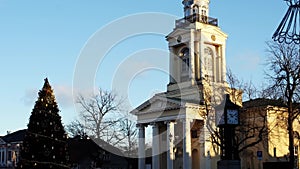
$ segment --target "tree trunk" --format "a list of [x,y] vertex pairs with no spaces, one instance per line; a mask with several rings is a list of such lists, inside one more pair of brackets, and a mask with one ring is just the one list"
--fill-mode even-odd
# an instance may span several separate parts
[[288,127],[289,143],[289,151],[290,153],[289,160],[291,168],[292,169],[294,169],[295,156],[294,153],[294,139],[293,122],[293,116],[292,116],[293,114],[291,105],[289,105],[288,110]]

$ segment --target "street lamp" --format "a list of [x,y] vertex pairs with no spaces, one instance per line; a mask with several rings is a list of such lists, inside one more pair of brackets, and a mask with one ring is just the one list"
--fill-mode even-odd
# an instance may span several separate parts
[[216,117],[216,124],[219,128],[221,144],[221,159],[218,163],[218,169],[240,169],[240,161],[237,150],[237,146],[235,143],[235,128],[240,124],[239,117],[239,110],[241,107],[233,103],[230,99],[229,93],[228,95],[227,93],[224,99],[221,104],[215,107]]
[[287,12],[273,35],[272,39],[281,43],[292,44],[290,43],[300,44],[300,1],[298,0],[283,0],[286,1],[289,7]]

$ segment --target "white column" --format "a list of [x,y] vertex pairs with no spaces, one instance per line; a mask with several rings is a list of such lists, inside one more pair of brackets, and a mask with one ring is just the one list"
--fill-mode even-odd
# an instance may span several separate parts
[[7,145],[4,149],[4,165],[7,166],[7,155],[8,153],[7,148],[8,150]]
[[190,125],[190,120],[188,119],[183,119],[183,169],[191,169],[191,155],[192,157],[191,148],[191,142]]
[[173,146],[174,140],[174,122],[168,121],[167,123],[166,121],[167,127],[167,149],[168,147],[167,152],[167,169],[173,169],[174,153],[173,151],[174,145]]
[[159,152],[159,128],[157,123],[152,124],[153,126],[152,130],[153,134],[152,139],[152,169],[160,169]]
[[195,85],[195,70],[196,72],[195,65],[195,49],[194,44],[195,46],[194,41],[195,32],[196,31],[192,30],[191,31],[190,38],[191,36],[190,43],[190,62],[189,66],[190,64],[190,69],[188,70],[192,71],[190,73],[190,77],[193,85],[194,83]]
[[139,156],[138,165],[139,169],[145,169],[145,126],[141,124],[137,125],[137,126],[139,130],[139,134],[138,138],[139,137],[138,141],[139,145],[138,150],[138,158]]
[[195,76],[198,81],[200,78],[200,45],[199,41],[195,41],[195,46],[194,44],[195,52],[195,75],[197,76]]
[[169,62],[169,75],[170,73],[169,78],[169,82],[171,83],[175,83],[175,78],[177,81],[174,71],[175,73],[174,69],[175,67],[174,63],[175,63],[174,61],[175,57],[176,57],[174,52],[173,47],[169,47],[170,54],[168,55],[170,55]]
[[226,58],[225,54],[226,52],[226,48],[225,44],[224,44],[220,46],[221,48],[222,53],[220,54],[221,58],[222,70],[222,82],[225,82],[226,80],[226,73],[227,75],[226,68]]
[[0,148],[0,164],[1,166],[3,162],[2,161],[2,148]]

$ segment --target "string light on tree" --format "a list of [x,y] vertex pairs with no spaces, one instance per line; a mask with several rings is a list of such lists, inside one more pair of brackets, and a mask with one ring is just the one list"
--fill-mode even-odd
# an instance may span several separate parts
[[20,161],[18,164],[18,169],[47,169],[51,168],[60,169],[68,169],[69,167],[68,163],[67,144],[67,137],[61,122],[61,118],[58,113],[59,111],[55,98],[53,91],[46,77],[43,88],[39,91],[37,100],[31,114],[26,135],[24,139],[23,145],[21,149],[20,157]]

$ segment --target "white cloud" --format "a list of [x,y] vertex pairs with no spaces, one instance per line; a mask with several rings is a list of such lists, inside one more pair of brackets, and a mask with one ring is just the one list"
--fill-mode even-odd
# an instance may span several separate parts
[[38,96],[38,90],[36,89],[28,89],[26,90],[24,95],[21,99],[23,102],[25,106],[32,106],[34,105],[36,100]]
[[74,104],[73,101],[73,91],[71,86],[59,85],[55,85],[54,87],[53,85],[54,94],[55,94],[58,105],[65,108],[67,107],[71,107],[72,105],[72,108]]
[[[60,107],[66,108],[73,107],[73,91],[71,86],[61,85],[54,85],[56,86],[52,86],[56,99],[57,102]],[[26,106],[34,106],[35,102],[37,99],[39,90],[37,89],[27,89],[25,92],[24,96],[21,99]]]

